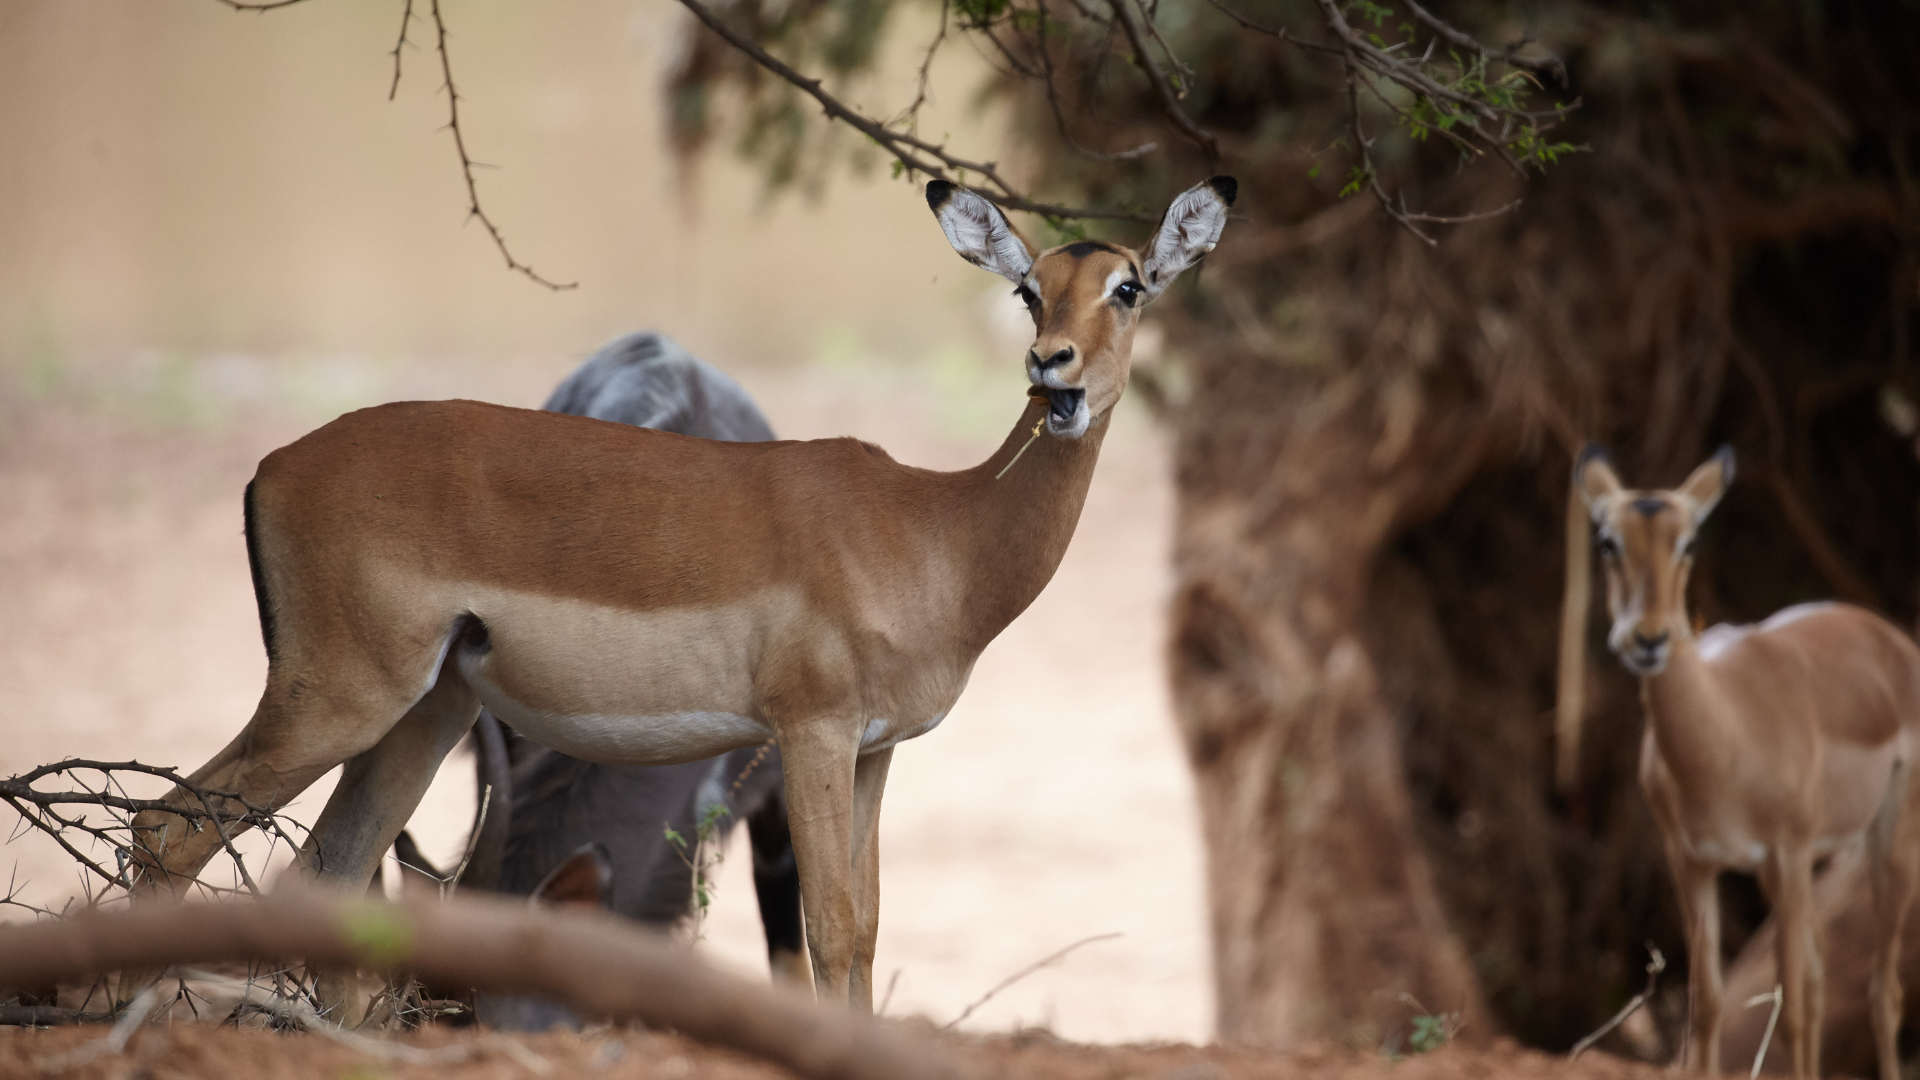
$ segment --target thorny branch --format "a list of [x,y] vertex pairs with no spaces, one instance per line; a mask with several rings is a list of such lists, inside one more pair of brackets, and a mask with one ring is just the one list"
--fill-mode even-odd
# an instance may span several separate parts
[[391,54],[393,58],[393,76],[389,93],[389,101],[394,101],[401,78],[403,49],[410,44],[408,35],[413,17],[413,0],[404,0],[403,13],[399,35]]
[[[262,890],[233,842],[234,825],[256,828],[297,850],[300,844],[286,826],[302,827],[269,811],[246,802],[233,793],[211,790],[191,782],[174,770],[133,761],[109,762],[71,758],[0,781],[0,801],[13,808],[24,824],[45,834],[107,887],[131,888],[130,867],[154,865],[143,837],[136,835],[130,816],[144,811],[160,811],[186,819],[194,829],[212,826],[245,891],[258,897]],[[191,795],[200,805],[176,805],[162,799],[144,799],[127,796],[120,775],[129,773],[156,777]],[[75,844],[75,834],[94,844],[105,844],[114,854],[115,867],[110,870]],[[80,791],[44,791],[33,785],[50,776],[65,777]],[[62,812],[66,807],[100,807],[109,812],[104,824],[90,823],[84,813]],[[81,771],[96,772],[106,778],[97,791],[76,775]],[[196,880],[191,882],[215,894],[242,891]],[[27,907],[14,898],[18,890],[11,887],[3,902]]]
[[907,171],[963,183],[955,174],[976,173],[990,186],[963,185],[1006,209],[1023,210],[1057,218],[1091,218],[1144,221],[1153,220],[1145,215],[1126,211],[1105,211],[1038,203],[1021,194],[998,172],[997,163],[969,161],[947,152],[944,145],[929,142],[909,132],[894,130],[851,108],[823,89],[821,80],[806,77],[766,51],[748,37],[728,25],[699,0],[680,0],[699,20],[756,63],[814,98],[830,118],[840,120],[868,137],[892,155]]
[[1154,63],[1129,6],[1129,0],[1108,0],[1109,5],[1132,50],[1135,63],[1151,84],[1168,119],[1178,131],[1202,150],[1210,170],[1216,168],[1222,157],[1217,138],[1193,122],[1182,109],[1164,74]]
[[1069,130],[1056,86],[1050,48],[1047,42],[1049,30],[1049,11],[1045,0],[1037,0],[1038,22],[1038,36],[1036,46],[1041,61],[1043,84],[1058,133],[1067,146],[1074,152],[1091,160],[1112,161],[1128,161],[1144,156],[1158,149],[1158,144],[1151,141],[1129,150],[1107,153],[1091,150],[1079,142]]
[[468,154],[459,118],[459,95],[453,78],[447,43],[447,31],[438,0],[430,0],[430,11],[436,35],[436,46],[440,57],[443,76],[443,87],[448,99],[449,127],[461,161],[462,173],[470,199],[469,216],[480,221],[488,232],[510,269],[551,290],[560,291],[577,288],[578,282],[558,283],[541,276],[530,265],[519,262],[508,248],[498,228],[484,210],[479,199],[474,171],[476,163]]

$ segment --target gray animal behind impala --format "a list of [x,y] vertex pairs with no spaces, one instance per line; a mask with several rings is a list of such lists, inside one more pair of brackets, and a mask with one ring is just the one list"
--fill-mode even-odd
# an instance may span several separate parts
[[[481,783],[493,785],[494,795],[463,885],[529,897],[546,894],[555,877],[584,880],[561,869],[578,856],[599,864],[598,887],[568,887],[567,901],[597,900],[621,915],[665,929],[687,916],[691,897],[691,871],[663,834],[666,827],[693,842],[701,819],[716,804],[729,812],[717,822],[723,834],[742,819],[748,824],[757,896],[773,971],[779,979],[810,982],[803,953],[799,878],[788,830],[780,754],[773,746],[740,749],[713,759],[668,766],[618,766],[593,763],[552,750],[510,732],[489,711],[482,710],[475,729]],[[642,331],[605,344],[554,390],[544,409],[724,441],[769,441],[775,437],[768,422],[739,384],[661,335]],[[578,1019],[554,1003],[481,994],[475,1002],[480,1021],[507,1030],[542,1030],[557,1025],[578,1026]]]

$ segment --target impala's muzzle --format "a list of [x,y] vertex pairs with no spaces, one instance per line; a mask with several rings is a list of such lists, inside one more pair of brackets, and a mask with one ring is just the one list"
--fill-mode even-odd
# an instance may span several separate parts
[[1086,388],[1079,383],[1086,366],[1073,364],[1077,351],[1069,346],[1055,350],[1043,361],[1034,349],[1028,352],[1027,365],[1031,385],[1030,396],[1044,398],[1048,404],[1046,423],[1049,433],[1057,437],[1076,438],[1085,433],[1091,419],[1086,399]]
[[1649,636],[1631,622],[1616,626],[1608,644],[1627,668],[1636,675],[1647,676],[1658,675],[1663,671],[1671,653],[1671,635],[1663,630]]

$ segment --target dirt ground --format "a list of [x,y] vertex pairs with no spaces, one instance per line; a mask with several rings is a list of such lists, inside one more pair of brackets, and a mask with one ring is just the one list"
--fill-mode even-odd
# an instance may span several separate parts
[[[513,1037],[468,1033],[430,1032],[405,1041],[418,1055],[442,1057],[442,1063],[413,1063],[372,1057],[323,1037],[185,1025],[148,1028],[136,1036],[123,1055],[104,1055],[74,1064],[75,1052],[102,1038],[101,1029],[0,1030],[0,1076],[58,1075],[79,1080],[114,1080],[252,1076],[341,1080],[457,1076],[465,1080],[510,1080],[530,1076],[603,1076],[611,1080],[776,1080],[793,1074],[739,1054],[707,1047],[669,1034],[616,1031]],[[979,1076],[1015,1076],[1033,1080],[1259,1080],[1300,1077],[1327,1080],[1650,1080],[1661,1071],[1600,1053],[1573,1062],[1508,1045],[1476,1050],[1451,1048],[1400,1059],[1353,1049],[1323,1048],[1280,1054],[1211,1046],[1148,1044],[1102,1046],[1068,1043],[1041,1031],[987,1036],[946,1036],[940,1041],[959,1063]]]

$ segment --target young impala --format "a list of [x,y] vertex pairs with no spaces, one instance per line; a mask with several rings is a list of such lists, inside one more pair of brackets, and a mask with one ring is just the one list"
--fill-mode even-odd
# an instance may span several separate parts
[[[1640,764],[1641,781],[1664,842],[1688,930],[1691,1014],[1687,1061],[1695,1069],[1718,1073],[1722,994],[1717,874],[1729,870],[1757,874],[1779,921],[1777,966],[1784,996],[1779,1028],[1796,1077],[1818,1076],[1823,982],[1811,900],[1814,861],[1864,840],[1871,869],[1878,946],[1869,993],[1882,1080],[1898,1078],[1895,1040],[1903,999],[1897,972],[1901,928],[1916,878],[1911,758],[1920,742],[1920,650],[1905,633],[1864,609],[1837,603],[1802,604],[1782,610],[1758,625],[1716,626],[1695,637],[1684,605],[1696,532],[1734,475],[1734,454],[1724,448],[1674,490],[1624,490],[1601,450],[1589,446],[1575,465],[1573,486],[1588,508],[1605,569],[1612,622],[1608,645],[1640,680],[1647,721]],[[1583,561],[1583,534],[1569,539]]]
[[[1047,585],[1071,539],[1109,418],[1125,387],[1139,310],[1215,246],[1236,188],[1221,176],[1176,197],[1143,251],[1087,240],[1035,255],[994,206],[945,181],[928,184],[927,200],[961,256],[1012,281],[1034,316],[1037,335],[1025,358],[1030,398],[1008,439],[981,467],[949,474],[908,467],[856,439],[725,444],[577,417],[458,401],[395,403],[348,414],[264,459],[245,497],[246,531],[269,660],[267,686],[250,723],[192,779],[260,805],[279,807],[339,763],[346,767],[301,856],[317,877],[359,890],[407,820],[445,753],[472,724],[480,704],[542,744],[586,760],[645,765],[689,761],[776,738],[784,758],[792,838],[801,873],[806,935],[818,994],[870,1010],[878,913],[877,818],[893,746],[935,728],[955,702],[979,653]],[[161,810],[135,819],[149,849],[140,884],[149,891],[199,868],[220,846],[218,835]],[[1053,682],[1084,676],[1071,649],[1036,659]]]

